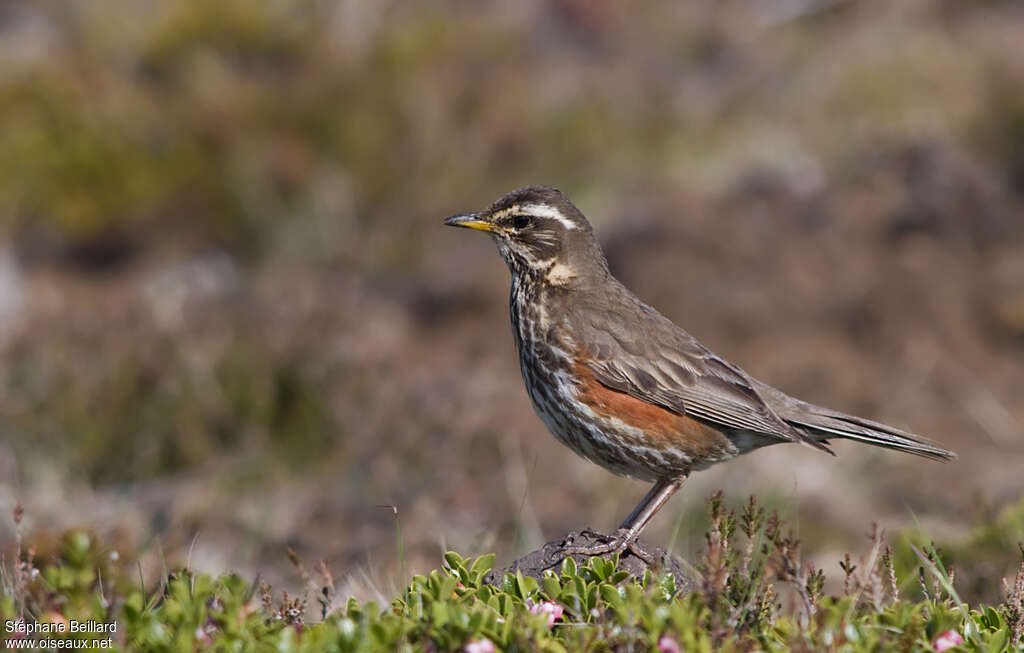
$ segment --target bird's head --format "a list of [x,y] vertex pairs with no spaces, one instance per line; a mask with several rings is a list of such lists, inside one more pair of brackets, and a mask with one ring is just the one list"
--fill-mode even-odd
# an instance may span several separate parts
[[553,188],[541,186],[527,186],[506,194],[484,211],[448,217],[445,221],[447,225],[474,229],[489,232],[513,274],[542,278],[555,285],[569,285],[575,280],[597,274],[607,274],[607,264],[589,222],[564,194]]

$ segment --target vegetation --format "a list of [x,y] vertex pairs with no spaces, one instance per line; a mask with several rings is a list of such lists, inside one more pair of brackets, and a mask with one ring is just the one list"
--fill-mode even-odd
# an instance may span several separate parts
[[[0,518],[3,613],[41,621],[90,616],[118,621],[115,643],[125,648],[262,645],[311,649],[328,640],[459,648],[485,637],[500,647],[644,647],[677,644],[766,648],[847,641],[926,647],[947,626],[976,647],[998,644],[994,613],[1010,627],[1017,545],[1024,539],[1024,503],[1019,503],[1024,384],[1024,75],[1018,52],[1024,17],[1019,1],[929,2],[504,3],[271,0],[92,1],[6,0],[0,4],[0,506],[25,504],[24,532]],[[947,468],[849,446],[834,461],[778,447],[709,470],[692,481],[699,490],[675,500],[679,549],[715,582],[674,598],[659,578],[622,581],[600,561],[541,583],[482,589],[450,558],[435,574],[439,547],[514,557],[570,526],[606,526],[641,488],[586,466],[550,440],[528,405],[507,333],[507,274],[485,243],[447,233],[439,221],[526,182],[565,188],[594,221],[619,278],[726,357],[798,396],[924,432],[962,455]],[[808,559],[835,561],[842,550],[861,551],[865,523],[922,525],[892,532],[891,575],[857,553],[820,588],[797,558],[780,568],[788,536],[763,530],[748,559],[742,514],[703,543],[702,483],[785,506]],[[308,560],[329,556],[338,578],[302,592],[285,555],[290,548]],[[925,563],[934,537],[960,597],[977,612],[965,614]],[[534,613],[549,600],[565,611],[550,629]],[[578,611],[566,587],[594,602],[598,615]],[[668,541],[668,514],[651,525],[652,541]],[[391,510],[400,509],[405,542],[396,548]],[[878,624],[900,623],[906,642]]]
[[[1003,603],[970,607],[958,598],[954,578],[933,546],[894,551],[875,528],[870,553],[857,564],[845,558],[841,588],[827,592],[825,573],[800,559],[799,544],[774,512],[770,516],[753,498],[740,512],[725,510],[720,492],[708,500],[710,525],[692,580],[650,574],[632,578],[616,568],[616,559],[592,558],[582,567],[570,558],[538,579],[506,573],[499,587],[482,581],[496,561],[493,553],[472,560],[449,551],[443,568],[418,576],[388,605],[337,597],[331,572],[321,563],[312,575],[300,560],[293,560],[309,591],[304,597],[277,596],[268,585],[227,574],[216,578],[184,569],[166,573],[159,587],[147,588],[130,578],[131,561],[121,560],[84,532],[67,533],[58,557],[42,562],[30,551],[17,551],[14,564],[5,569],[0,615],[7,623],[20,618],[31,624],[117,623],[117,631],[107,636],[120,649],[144,651],[242,650],[255,651],[663,651],[815,651],[942,650],[1001,651],[1024,650],[1024,556],[1015,578],[1005,581]],[[9,643],[33,637],[40,640],[57,637],[53,633],[4,634]],[[914,569],[900,570],[896,561],[909,551],[917,558]],[[60,636],[92,642],[97,635],[64,633]],[[914,579],[916,590],[901,590],[901,581]]]

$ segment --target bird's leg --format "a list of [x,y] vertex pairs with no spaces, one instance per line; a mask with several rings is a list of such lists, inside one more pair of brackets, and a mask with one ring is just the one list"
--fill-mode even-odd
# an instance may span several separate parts
[[577,554],[591,556],[612,553],[620,553],[628,548],[632,552],[650,565],[654,562],[649,553],[637,545],[637,538],[643,529],[661,507],[681,488],[687,477],[683,475],[670,479],[664,479],[657,481],[617,530],[614,536],[607,542],[588,546],[568,547],[562,551],[567,556]]

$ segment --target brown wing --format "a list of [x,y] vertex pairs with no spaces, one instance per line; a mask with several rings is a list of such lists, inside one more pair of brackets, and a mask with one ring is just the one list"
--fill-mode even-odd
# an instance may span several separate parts
[[[704,347],[694,338],[653,309],[636,301],[633,305],[620,304],[616,314],[587,307],[577,313],[587,327],[574,335],[582,349],[581,361],[591,369],[599,382],[608,387],[680,414],[688,416],[725,431],[749,432],[780,440],[806,442],[818,448],[828,450],[825,445],[815,441],[802,431],[780,418],[765,402],[755,389],[753,380],[741,369],[723,360]],[[636,310],[634,315],[621,315],[622,307]],[[621,328],[627,324],[632,327],[628,330]]]

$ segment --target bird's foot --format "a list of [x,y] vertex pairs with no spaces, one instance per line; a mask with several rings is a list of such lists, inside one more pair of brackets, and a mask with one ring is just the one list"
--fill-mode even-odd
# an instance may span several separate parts
[[562,551],[563,555],[562,559],[575,555],[592,556],[603,556],[609,554],[621,554],[627,550],[649,565],[655,565],[655,557],[640,544],[635,534],[631,534],[628,529],[620,528],[612,535],[601,534],[587,528],[579,533],[594,540],[599,540],[595,544],[565,547]]

